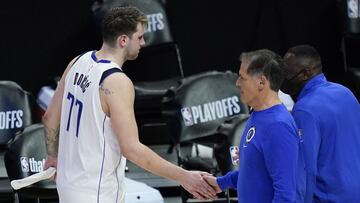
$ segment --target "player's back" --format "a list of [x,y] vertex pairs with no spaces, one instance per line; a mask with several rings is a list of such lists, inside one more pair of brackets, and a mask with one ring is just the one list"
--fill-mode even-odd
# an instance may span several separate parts
[[[311,81],[312,82],[295,105],[293,114],[296,116],[300,112],[305,112],[309,115],[316,121],[317,131],[314,128],[314,134],[318,134],[320,137],[314,137],[312,134],[308,136],[304,135],[305,156],[307,160],[312,160],[314,155],[311,150],[317,146],[319,148],[315,150],[317,154],[315,166],[312,161],[307,161],[307,169],[309,174],[316,174],[316,181],[317,187],[315,193],[316,198],[325,202],[360,202],[360,196],[358,192],[360,188],[360,176],[358,172],[360,169],[360,152],[359,148],[360,142],[360,122],[359,118],[360,110],[360,105],[350,90],[343,86],[335,83],[328,82],[322,74]],[[300,124],[298,128],[303,128]],[[320,140],[315,142],[314,140]]]
[[88,52],[78,58],[69,71],[66,77],[62,104],[59,145],[57,184],[61,202],[100,202],[115,202],[123,199],[123,193],[124,189],[123,185],[124,171],[126,160],[121,154],[117,139],[111,128],[110,118],[106,116],[102,109],[101,104],[99,91],[100,81],[104,72],[110,69],[117,68],[121,70],[116,64],[106,60],[98,60],[95,55],[95,52]]

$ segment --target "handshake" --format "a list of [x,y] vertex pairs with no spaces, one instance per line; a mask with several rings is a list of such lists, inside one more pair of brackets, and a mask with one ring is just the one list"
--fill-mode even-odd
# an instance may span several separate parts
[[[216,179],[213,175],[206,172],[196,171],[186,171],[187,174],[181,177],[180,181],[179,181],[183,188],[185,189],[194,196],[194,198],[202,200],[214,200],[218,197],[217,196],[216,194],[222,192],[222,191],[218,184]],[[234,165],[238,165],[239,161],[239,152],[237,146],[236,147],[232,147],[230,148],[231,158]]]
[[186,175],[183,176],[179,182],[183,188],[193,195],[194,198],[202,200],[214,200],[218,197],[217,196],[216,194],[221,192],[222,191],[217,183],[216,179],[213,175],[206,172],[196,171],[186,171]]

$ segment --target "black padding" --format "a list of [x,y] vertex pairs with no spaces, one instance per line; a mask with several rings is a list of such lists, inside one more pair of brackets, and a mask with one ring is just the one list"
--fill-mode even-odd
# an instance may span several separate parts
[[136,60],[128,61],[124,63],[123,69],[126,74],[132,81],[137,82],[152,82],[156,81],[167,80],[170,78],[183,77],[183,73],[181,61],[181,57],[177,46],[174,42],[170,44],[165,44],[160,46],[156,46],[146,47],[141,49],[138,57]]
[[[20,179],[36,173],[42,170],[44,166],[46,155],[46,150],[44,138],[44,129],[42,124],[35,124],[25,128],[23,132],[16,137],[9,147],[5,154],[4,160],[7,173],[10,180]],[[50,199],[58,201],[58,196],[56,186],[54,182],[49,180],[44,180],[21,189],[15,191],[18,193],[19,199],[25,198],[38,199]]]
[[[44,128],[42,124],[34,124],[24,129],[24,131],[17,136],[14,141],[10,144],[9,148],[6,152],[4,157],[6,170],[10,180],[21,179],[42,171],[45,163],[46,156],[46,148],[44,138]],[[55,188],[54,183],[50,181],[43,181],[29,186],[26,188],[49,188],[47,189]]]
[[172,88],[178,86],[181,79],[180,77],[177,77],[166,80],[150,82],[138,82],[134,83],[135,91],[136,95],[135,100],[135,108],[138,110],[151,111],[155,110],[159,112],[160,114],[161,108],[161,102],[162,100],[169,88]]
[[231,117],[235,117],[239,115],[248,115],[248,107],[241,102],[238,88],[235,85],[237,74],[230,72],[223,72],[211,71],[185,78],[179,81],[180,85],[168,91],[163,101],[163,113],[167,118],[168,125],[171,130],[171,135],[175,143],[194,140],[201,138],[205,138],[215,133],[220,124]]
[[358,101],[360,101],[360,69],[359,67],[355,68],[353,67],[349,67],[347,71],[347,76],[349,80],[348,79],[349,86],[356,97],[357,97]]
[[14,201],[14,193],[12,188],[11,188],[9,179],[5,178],[0,178],[0,202],[3,203],[13,203]]
[[107,0],[102,3],[96,3],[94,6],[94,11],[96,19],[100,23],[102,18],[109,9],[113,7],[120,6],[132,6],[136,7],[147,15],[148,19],[148,23],[144,37],[145,37],[146,45],[144,46],[153,46],[161,44],[168,43],[173,41],[170,31],[169,25],[163,2],[162,0]]
[[191,140],[194,143],[205,145],[214,149],[214,154],[217,165],[221,173],[224,174],[239,167],[234,165],[233,166],[231,159],[229,150],[231,146],[239,146],[243,131],[244,131],[249,115],[243,114],[238,116],[231,118],[223,122],[215,131],[215,132],[199,138]]
[[149,82],[137,82],[134,84],[135,86],[136,95],[142,97],[164,96],[168,89],[174,87],[178,85],[181,78],[179,77],[174,77],[176,78],[171,78],[166,80]]
[[23,90],[17,83],[10,81],[0,81],[0,145],[7,144],[10,140],[14,138],[16,133],[24,129],[24,128],[32,123],[32,117],[31,113],[29,93]]
[[240,116],[226,121],[219,127],[214,135],[217,139],[217,143],[214,148],[214,155],[219,167],[222,174],[226,174],[228,172],[238,168],[238,166],[233,165],[231,161],[230,152],[229,150],[230,146],[239,146],[242,135],[245,128],[247,120],[248,120],[248,116]]
[[170,87],[178,86],[179,77],[166,80],[150,82],[140,82],[134,83],[136,96],[135,97],[135,103],[134,105],[136,118],[138,126],[139,133],[139,137],[141,142],[148,145],[167,144],[171,143],[169,135],[169,131],[165,121],[161,113],[162,107],[162,100],[165,94]]

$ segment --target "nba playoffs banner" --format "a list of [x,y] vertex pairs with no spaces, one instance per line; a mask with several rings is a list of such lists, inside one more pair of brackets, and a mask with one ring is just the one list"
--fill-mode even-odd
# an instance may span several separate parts
[[24,128],[32,123],[32,116],[30,106],[29,93],[23,90],[19,85],[14,82],[10,81],[0,81],[0,144],[6,144],[13,138],[14,138],[16,133],[22,131]]
[[235,117],[241,114],[248,114],[248,107],[241,102],[240,99],[239,91],[235,84],[236,83],[237,75],[231,72],[225,72],[211,71],[188,77],[180,81],[180,85],[169,90],[163,102],[163,114],[169,119],[167,119],[169,127],[172,132],[171,135],[176,143],[196,139],[207,136],[214,133],[217,128],[223,122],[231,117]]

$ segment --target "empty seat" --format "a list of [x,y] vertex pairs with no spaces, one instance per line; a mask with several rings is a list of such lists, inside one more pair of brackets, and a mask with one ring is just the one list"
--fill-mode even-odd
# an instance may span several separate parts
[[249,112],[248,106],[244,104],[240,101],[240,92],[235,85],[237,74],[230,72],[225,72],[211,71],[184,78],[179,83],[179,85],[173,88],[169,89],[163,101],[163,114],[166,116],[168,124],[171,130],[171,135],[175,144],[196,139],[198,140],[203,137],[207,137],[209,134],[213,134],[220,125],[227,119],[241,115],[247,115]]
[[32,114],[30,106],[30,97],[29,99],[30,94],[22,89],[17,83],[10,81],[0,81],[0,144],[7,144],[10,140],[14,138],[16,133],[23,130],[27,126],[29,126],[32,122]]
[[31,107],[32,102],[30,94],[26,91],[21,88],[18,84],[12,81],[0,81],[0,185],[0,201],[13,200],[13,192],[10,185],[7,175],[4,162],[4,153],[8,146],[8,143],[12,141],[18,133],[22,131],[26,127],[33,123]]
[[[170,134],[175,147],[178,159],[179,165],[187,169],[194,170],[201,170],[216,174],[230,169],[229,149],[228,147],[233,144],[234,137],[219,131],[220,126],[226,121],[230,119],[238,120],[247,117],[249,113],[248,107],[240,101],[240,92],[236,86],[237,74],[230,72],[225,72],[211,71],[187,77],[179,81],[179,84],[169,89],[163,101],[163,114],[170,130]],[[209,157],[202,157],[200,152],[190,156],[185,154],[183,149],[185,148],[184,143],[191,144],[196,150],[199,144],[212,148],[212,155]],[[187,201],[189,195],[184,191],[182,194],[183,203]],[[218,153],[226,153],[219,156],[215,155]]]
[[[46,148],[44,138],[44,129],[42,124],[34,124],[24,129],[24,131],[17,136],[14,141],[10,144],[9,148],[6,152],[4,157],[6,170],[8,174],[10,181],[27,177],[33,174],[43,171],[47,154],[46,153]],[[55,183],[49,180],[45,180],[15,191],[19,198],[21,203],[23,198],[36,199],[39,203],[41,199],[51,200],[58,200],[58,197]]]

